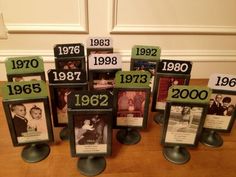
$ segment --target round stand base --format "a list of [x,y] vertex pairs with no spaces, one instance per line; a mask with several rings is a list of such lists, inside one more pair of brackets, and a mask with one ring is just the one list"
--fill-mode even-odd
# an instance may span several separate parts
[[70,132],[68,127],[64,127],[60,132],[60,139],[63,140],[69,140],[70,136]]
[[204,130],[202,133],[202,135],[200,141],[203,144],[207,146],[214,147],[219,147],[223,145],[223,140],[220,135],[216,132],[214,131],[210,131]]
[[158,124],[163,125],[164,123],[164,115],[162,114],[159,114],[155,115],[153,120]]
[[186,148],[177,146],[175,147],[164,147],[163,152],[164,157],[169,161],[176,164],[182,164],[187,163],[190,159],[190,155]]
[[29,163],[33,163],[38,162],[44,159],[49,155],[50,151],[50,147],[46,144],[33,144],[26,146],[22,151],[21,156],[23,160]]
[[77,167],[81,173],[82,175],[89,176],[95,176],[101,173],[105,170],[106,166],[106,159],[105,161],[104,157],[87,157],[85,158],[81,158],[78,160]]
[[116,137],[118,141],[122,144],[131,145],[136,144],[141,140],[141,136],[138,131],[133,129],[131,130],[127,129],[129,130],[125,129],[122,129],[118,131]]

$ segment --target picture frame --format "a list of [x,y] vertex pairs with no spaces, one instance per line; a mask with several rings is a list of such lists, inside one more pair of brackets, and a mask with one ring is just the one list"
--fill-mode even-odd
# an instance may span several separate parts
[[46,81],[45,74],[44,72],[41,72],[37,73],[32,73],[16,74],[7,74],[7,80],[10,82],[15,82],[26,81],[41,80]]
[[160,60],[150,59],[143,59],[145,60],[139,59],[131,58],[130,70],[143,71],[149,71],[151,75],[150,83],[151,91],[153,91],[154,83],[156,77],[157,69],[159,61]]
[[115,119],[114,124],[113,124],[115,128],[136,127],[137,128],[147,128],[148,110],[150,98],[150,88],[114,88],[114,115]]
[[112,113],[111,109],[109,110],[100,110],[86,109],[88,110],[82,109],[71,109],[68,111],[69,119],[69,127],[71,136],[70,140],[71,154],[74,158],[75,156],[84,157],[93,156],[100,157],[107,156],[111,155],[112,133]]
[[84,70],[86,69],[85,64],[85,58],[83,55],[82,57],[66,58],[55,58],[55,65],[56,69],[77,69]]
[[87,83],[82,83],[78,84],[72,83],[68,84],[64,83],[61,84],[51,84],[49,85],[49,89],[51,97],[51,106],[53,118],[53,122],[55,127],[63,127],[67,125],[68,124],[67,105],[67,96],[71,91],[78,90],[86,90],[88,86]]
[[166,107],[164,122],[163,132],[161,142],[162,145],[167,146],[181,146],[185,147],[187,146],[192,147],[196,147],[199,141],[200,137],[202,131],[205,118],[207,111],[207,104],[191,103],[190,103],[189,103],[167,102]]
[[[234,91],[213,89],[212,92],[210,101],[208,107],[208,109],[204,125],[204,128],[207,129],[213,130],[219,132],[226,133],[230,133],[234,124],[235,119],[236,115],[236,94]],[[217,101],[219,104],[219,106],[217,106]]]
[[[186,74],[180,74],[162,73],[157,73],[156,78],[154,82],[154,86],[153,93],[151,109],[153,113],[154,112],[160,111],[158,112],[164,112],[166,104],[166,100],[168,95],[168,89],[173,85],[188,85],[190,80],[190,75]],[[161,89],[159,88],[162,87]],[[175,82],[176,81],[178,82]]]
[[106,90],[113,91],[115,84],[115,76],[116,72],[122,70],[120,69],[109,69],[107,70],[89,70],[89,89],[92,90]]
[[51,118],[49,102],[48,98],[39,98],[37,99],[27,99],[7,100],[3,100],[3,105],[10,132],[11,138],[14,146],[21,146],[29,144],[40,143],[45,143],[52,142],[54,139]]

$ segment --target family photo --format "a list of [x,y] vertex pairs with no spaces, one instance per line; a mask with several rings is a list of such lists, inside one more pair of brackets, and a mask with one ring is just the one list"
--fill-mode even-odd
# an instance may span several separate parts
[[43,103],[37,102],[38,103],[12,104],[10,105],[10,109],[13,123],[15,131],[16,136],[19,143],[24,143],[36,140],[47,140],[48,138],[48,132],[46,122],[45,112]]
[[72,60],[66,59],[67,60],[60,59],[58,59],[55,61],[57,65],[57,69],[81,69],[83,68],[82,61],[79,59],[74,60],[70,59]]
[[201,118],[202,117],[203,109],[202,107],[198,107],[180,106],[171,106],[166,135],[166,142],[177,143],[189,144],[193,144],[194,141],[197,133]]
[[93,78],[91,79],[93,79],[92,83],[93,89],[98,90],[108,90],[112,91],[115,85],[115,80],[114,82],[115,76],[116,71],[115,70],[112,72],[107,72],[103,73],[97,72],[93,72],[92,76]]

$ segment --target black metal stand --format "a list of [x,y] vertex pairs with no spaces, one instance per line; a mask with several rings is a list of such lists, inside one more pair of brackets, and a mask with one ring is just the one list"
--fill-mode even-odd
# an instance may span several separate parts
[[98,157],[88,156],[90,157],[82,158],[81,158],[78,160],[77,167],[81,173],[82,175],[89,176],[95,176],[101,173],[105,170],[106,166],[106,161],[104,157]]
[[128,129],[122,129],[118,131],[116,137],[118,141],[122,144],[131,145],[136,144],[141,140],[141,136],[139,132],[137,130],[130,128],[126,128]]
[[159,114],[159,113],[155,115],[153,120],[158,124],[163,125],[164,123],[164,115],[163,114]]
[[212,147],[219,147],[223,145],[223,140],[219,134],[213,130],[208,130],[204,129],[201,136],[200,142],[205,145]]
[[38,162],[44,159],[49,155],[50,151],[50,147],[46,144],[31,144],[26,146],[25,146],[21,153],[21,156],[23,160],[29,163],[33,163]]
[[190,159],[190,155],[186,148],[178,146],[173,146],[175,147],[164,147],[163,150],[163,154],[166,159],[171,162],[177,164],[182,164],[187,163]]
[[61,140],[69,140],[70,136],[70,131],[68,127],[69,126],[64,127],[60,132],[60,136]]

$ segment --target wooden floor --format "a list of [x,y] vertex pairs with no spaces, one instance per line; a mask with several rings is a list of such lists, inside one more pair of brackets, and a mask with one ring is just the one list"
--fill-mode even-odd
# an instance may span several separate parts
[[[201,144],[196,148],[188,149],[191,155],[191,158],[189,162],[183,165],[176,165],[166,160],[162,154],[163,147],[160,145],[161,133],[161,126],[153,122],[153,117],[156,113],[149,113],[149,121],[147,130],[141,131],[141,141],[135,145],[123,145],[118,142],[115,137],[117,130],[113,130],[112,156],[106,158],[106,170],[98,176],[105,177],[185,177],[221,177],[225,176],[230,177],[236,177],[236,133],[235,126],[230,134],[221,134],[224,141],[223,147],[217,148],[213,148],[207,147]],[[48,157],[44,160],[40,162],[31,164],[23,161],[21,157],[21,152],[23,147],[13,147],[7,125],[6,119],[1,104],[0,109],[0,177],[71,177],[82,176],[76,166],[78,158],[71,158],[70,153],[69,142],[59,140],[58,136],[60,129],[58,128],[54,129],[55,137],[56,141],[50,145],[51,151]],[[190,84],[204,85],[206,84],[206,80],[194,80]]]

